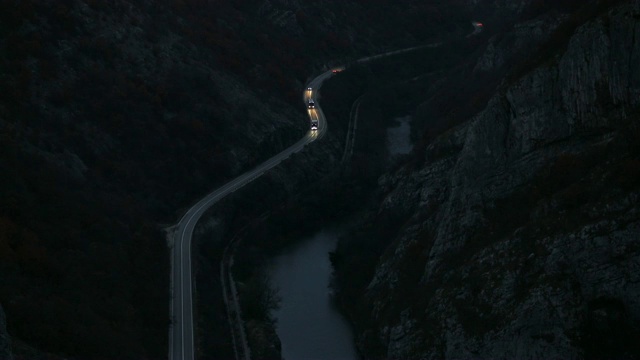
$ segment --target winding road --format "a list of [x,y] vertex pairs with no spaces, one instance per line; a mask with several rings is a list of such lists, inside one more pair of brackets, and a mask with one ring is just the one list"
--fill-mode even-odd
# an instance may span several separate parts
[[170,236],[172,245],[171,258],[171,318],[172,324],[170,328],[170,360],[191,360],[195,358],[193,308],[192,259],[191,255],[193,234],[196,224],[206,210],[229,194],[246,185],[294,154],[300,151],[308,144],[323,137],[327,130],[327,123],[324,115],[317,101],[318,91],[324,81],[335,74],[330,70],[323,73],[311,81],[308,86],[312,88],[311,92],[305,92],[305,103],[309,98],[313,98],[315,102],[315,109],[308,109],[310,120],[318,120],[318,130],[310,130],[297,142],[253,169],[239,176],[203,198],[190,208],[177,224],[172,228]]
[[[312,91],[305,91],[303,98],[306,105],[308,99],[313,99],[315,103],[315,109],[308,109],[309,121],[309,128],[312,120],[318,120],[318,129],[309,131],[297,142],[253,169],[239,176],[207,195],[190,208],[181,219],[178,224],[168,229],[168,236],[172,247],[171,256],[171,324],[169,332],[169,356],[171,360],[193,360],[195,356],[193,310],[193,294],[191,254],[193,234],[196,224],[206,210],[223,198],[261,176],[287,158],[303,149],[306,145],[323,137],[328,129],[327,121],[318,102],[318,91],[324,81],[336,73],[332,70],[328,70],[315,78],[307,85]],[[351,155],[355,141],[355,132],[357,124],[359,100],[352,110],[342,163]],[[441,43],[425,45],[413,47],[359,59],[355,63],[363,63],[387,56],[395,55],[426,47],[438,47]],[[482,32],[483,24],[473,21],[474,31],[469,36]],[[229,269],[224,270],[224,261],[221,267],[221,276],[224,278]],[[244,350],[241,358],[249,358],[248,350]],[[229,285],[230,291],[235,292],[232,279]],[[235,356],[239,357],[238,349]],[[226,292],[227,284],[224,288]]]

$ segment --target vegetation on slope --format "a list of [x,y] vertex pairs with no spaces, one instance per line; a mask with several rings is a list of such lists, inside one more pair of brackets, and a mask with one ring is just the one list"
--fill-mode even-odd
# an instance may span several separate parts
[[299,92],[312,70],[327,59],[352,57],[380,48],[431,38],[445,22],[452,31],[463,26],[447,19],[455,10],[420,1],[343,2],[305,2],[291,8],[290,4],[255,1],[172,1],[120,0],[105,2],[90,0],[26,0],[0,3],[0,277],[0,299],[7,314],[9,332],[15,340],[41,350],[74,358],[158,358],[166,355],[168,318],[168,253],[160,223],[173,223],[180,211],[200,195],[269,155],[269,150],[282,147],[305,131],[304,113],[299,104]]

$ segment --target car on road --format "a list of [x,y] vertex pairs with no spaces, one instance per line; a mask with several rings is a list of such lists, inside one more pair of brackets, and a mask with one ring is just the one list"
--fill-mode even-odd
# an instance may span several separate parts
[[318,129],[318,122],[317,120],[313,120],[311,123],[311,130],[313,130],[314,131]]
[[315,109],[315,103],[313,99],[309,99],[308,104],[308,109]]
[[342,71],[342,69],[333,69],[332,72],[332,73],[336,74],[334,73],[338,73]]
[[307,91],[311,92],[313,90],[311,89],[313,88],[309,87],[308,86]]

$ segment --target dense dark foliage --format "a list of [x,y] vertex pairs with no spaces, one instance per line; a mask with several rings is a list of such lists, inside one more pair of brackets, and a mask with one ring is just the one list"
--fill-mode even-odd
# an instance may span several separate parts
[[[169,257],[160,223],[173,223],[182,209],[203,193],[270,155],[268,151],[298,137],[304,125],[258,143],[247,135],[247,127],[264,121],[263,104],[284,108],[292,114],[299,101],[299,91],[311,73],[329,59],[347,59],[382,48],[424,41],[443,31],[464,33],[469,25],[463,13],[431,1],[311,2],[293,11],[284,4],[266,6],[260,1],[223,1],[67,0],[61,1],[25,0],[0,3],[0,299],[7,314],[9,333],[21,343],[50,352],[78,358],[160,358],[167,353]],[[248,149],[245,158],[235,156],[237,149]],[[247,84],[248,88],[235,91],[238,84]]]
[[[123,16],[123,20],[146,28],[148,36],[162,37],[167,30],[156,29],[143,10],[169,18],[168,12],[140,3],[141,13],[128,10],[127,1],[107,4],[88,2],[90,10],[79,10],[83,3],[75,1],[55,2],[22,1],[2,4],[2,72],[0,112],[1,148],[0,264],[1,272],[0,298],[8,315],[9,331],[15,338],[46,351],[84,358],[124,358],[163,357],[167,352],[169,258],[163,235],[156,222],[161,219],[174,222],[175,209],[231,174],[223,138],[233,124],[223,120],[219,108],[230,109],[211,82],[209,71],[201,67],[176,64],[166,72],[156,68],[155,74],[135,73],[145,66],[130,47],[116,44],[113,34],[101,35],[85,21]],[[54,45],[67,41],[79,47],[65,50]],[[231,121],[242,121],[246,113],[231,113]],[[192,61],[200,56],[180,54]]]
[[230,330],[227,324],[227,315],[224,302],[221,295],[222,291],[219,274],[219,265],[225,244],[222,237],[221,228],[209,228],[205,230],[196,232],[194,250],[196,264],[194,271],[196,278],[196,290],[194,318],[198,329],[196,339],[198,348],[197,353],[198,357],[206,359],[210,358],[229,359],[234,357]]

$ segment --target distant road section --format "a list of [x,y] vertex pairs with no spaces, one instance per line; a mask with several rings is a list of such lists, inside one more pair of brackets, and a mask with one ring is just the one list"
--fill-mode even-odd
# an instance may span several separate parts
[[[171,316],[169,357],[173,360],[191,360],[195,359],[193,307],[192,259],[191,255],[192,237],[196,224],[204,212],[214,204],[229,194],[239,189],[254,180],[292,155],[302,150],[304,146],[323,137],[328,129],[326,119],[317,101],[318,91],[323,81],[332,76],[333,72],[329,70],[312,80],[308,85],[312,90],[305,93],[305,101],[310,98],[315,101],[315,108],[309,110],[309,130],[304,137],[288,148],[251,170],[241,175],[204,197],[189,209],[177,225],[173,226],[169,235],[172,240],[171,263]],[[311,130],[312,121],[317,121],[317,130]]]

